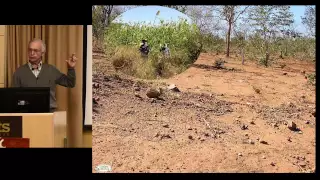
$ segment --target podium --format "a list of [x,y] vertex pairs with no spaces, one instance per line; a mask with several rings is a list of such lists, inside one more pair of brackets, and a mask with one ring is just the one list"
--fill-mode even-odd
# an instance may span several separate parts
[[14,148],[15,146],[19,149],[19,146],[34,148],[51,148],[56,147],[61,148],[66,147],[67,126],[66,115],[66,111],[58,111],[53,113],[0,113],[0,141],[3,146],[9,145]]

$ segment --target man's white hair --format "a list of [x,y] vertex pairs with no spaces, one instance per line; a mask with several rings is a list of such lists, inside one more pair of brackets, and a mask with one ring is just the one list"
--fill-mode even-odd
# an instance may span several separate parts
[[29,42],[29,47],[31,43],[34,42],[41,42],[42,49],[41,47],[42,50],[42,53],[46,52],[46,47],[45,43],[40,39],[36,38],[34,39]]

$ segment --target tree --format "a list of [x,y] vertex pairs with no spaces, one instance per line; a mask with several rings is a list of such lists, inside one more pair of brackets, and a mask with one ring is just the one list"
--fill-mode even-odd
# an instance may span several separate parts
[[240,50],[242,62],[242,65],[244,65],[245,60],[244,56],[245,56],[244,48],[245,49],[247,42],[246,44],[249,28],[247,25],[246,27],[247,21],[244,21],[244,22],[237,25],[238,24],[235,24],[233,30],[235,37],[235,41],[237,45],[237,46]]
[[301,17],[302,21],[302,22],[307,28],[311,36],[315,37],[315,25],[316,21],[315,6],[307,6],[304,13],[304,17]]
[[243,8],[240,6],[223,6],[221,10],[220,9],[220,14],[227,23],[228,24],[228,28],[226,36],[226,56],[229,57],[230,53],[230,46],[231,32],[232,26],[237,20],[240,16],[240,15],[244,13],[249,6],[247,6]]
[[107,27],[111,24],[112,20],[122,13],[124,10],[122,7],[118,6],[108,5],[104,5],[106,6],[93,6],[92,9],[92,21],[93,31],[93,35],[98,41],[100,45],[99,45],[100,47],[103,43],[104,39],[104,34],[106,30]]
[[255,32],[260,34],[263,38],[263,42],[261,46],[265,54],[264,65],[268,67],[269,59],[269,53],[270,45],[272,38],[276,37],[281,31],[280,30],[290,26],[294,21],[293,20],[293,15],[290,11],[290,6],[254,6],[249,13],[249,18],[251,21],[251,26],[255,28]]

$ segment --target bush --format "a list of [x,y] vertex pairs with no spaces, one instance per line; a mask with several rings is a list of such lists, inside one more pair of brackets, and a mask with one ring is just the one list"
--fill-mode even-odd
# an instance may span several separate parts
[[[177,23],[173,23],[165,24],[163,21],[160,26],[155,27],[146,25],[138,24],[130,25],[118,23],[116,24],[111,24],[105,34],[105,44],[106,54],[109,55],[114,67],[128,74],[141,78],[152,79],[159,76],[164,77],[169,77],[175,74],[180,73],[196,60],[200,54],[202,46],[199,40],[199,31],[197,27],[193,25],[189,25],[186,21],[182,20]],[[142,58],[139,51],[138,51],[140,43],[142,39],[147,39],[150,47],[150,52],[147,60]],[[164,44],[167,43],[170,50],[171,57],[167,58],[162,57],[159,46]]]

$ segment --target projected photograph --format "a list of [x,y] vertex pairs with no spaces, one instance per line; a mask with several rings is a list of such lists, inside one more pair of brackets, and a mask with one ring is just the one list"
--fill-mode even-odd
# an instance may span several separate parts
[[147,5],[126,6],[98,5],[92,7],[92,98],[92,172],[97,173],[216,173],[226,172],[261,173],[315,173],[315,168],[315,52],[315,6],[220,6],[216,5],[204,6],[166,5],[153,6]]

